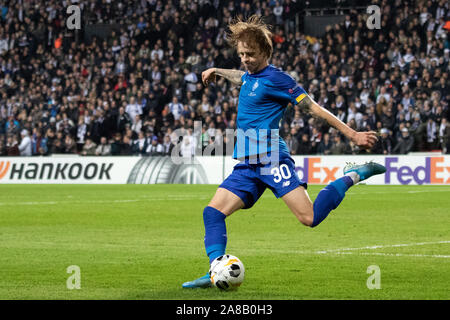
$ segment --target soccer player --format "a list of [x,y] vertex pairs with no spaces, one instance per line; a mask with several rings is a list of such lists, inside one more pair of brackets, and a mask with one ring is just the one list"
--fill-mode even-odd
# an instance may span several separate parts
[[[374,175],[384,173],[385,167],[373,162],[360,165],[350,164],[344,168],[344,176],[332,182],[322,189],[313,203],[307,193],[307,184],[299,179],[295,169],[295,164],[283,139],[277,135],[280,120],[288,103],[299,104],[300,108],[314,116],[325,120],[349,139],[362,148],[371,148],[377,140],[376,132],[356,132],[310,98],[303,88],[297,84],[293,78],[284,72],[268,63],[273,51],[271,39],[272,35],[268,27],[259,16],[253,15],[246,21],[237,20],[230,24],[229,42],[236,50],[246,71],[212,68],[208,69],[202,73],[202,81],[206,85],[216,80],[216,76],[221,76],[235,84],[241,86],[237,114],[237,143],[234,149],[233,158],[241,160],[234,168],[232,173],[224,180],[203,212],[205,230],[204,245],[210,262],[225,253],[227,238],[225,219],[237,210],[251,208],[267,188],[271,189],[275,196],[282,199],[301,223],[310,227],[317,227],[343,199],[346,191],[353,185]],[[183,288],[203,288],[212,285],[208,273],[202,277],[182,284]]]

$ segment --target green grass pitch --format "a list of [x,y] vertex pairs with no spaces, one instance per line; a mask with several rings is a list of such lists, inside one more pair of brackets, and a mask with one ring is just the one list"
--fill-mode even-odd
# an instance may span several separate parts
[[[236,292],[222,292],[215,288],[192,290],[181,289],[181,283],[205,274],[208,266],[203,244],[204,231],[202,212],[218,186],[204,185],[0,185],[0,299],[174,299],[178,300],[205,299],[450,299],[450,186],[380,186],[358,185],[349,190],[343,202],[321,225],[313,229],[302,226],[280,199],[276,199],[269,190],[252,209],[240,211],[227,218],[228,240],[227,253],[239,256],[246,268],[245,282]],[[68,290],[66,282],[71,275],[66,269],[74,264],[80,268],[81,289]],[[379,266],[380,289],[369,289],[367,283],[372,274],[367,272],[370,266]],[[313,201],[323,186],[309,186],[309,192]]]

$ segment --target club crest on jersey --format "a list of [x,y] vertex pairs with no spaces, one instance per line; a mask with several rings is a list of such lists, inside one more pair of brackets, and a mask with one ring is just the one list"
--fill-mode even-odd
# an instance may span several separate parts
[[252,96],[256,96],[256,93],[254,92],[258,87],[259,85],[258,80],[253,84],[251,92],[247,95]]
[[293,94],[296,89],[300,87],[299,86],[297,83],[294,87],[289,89],[288,92],[291,94]]

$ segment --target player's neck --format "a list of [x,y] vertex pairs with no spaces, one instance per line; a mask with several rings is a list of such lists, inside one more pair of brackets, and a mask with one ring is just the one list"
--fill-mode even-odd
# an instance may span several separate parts
[[258,73],[268,66],[270,64],[267,62],[262,63],[260,66],[257,66],[259,67],[255,69],[258,71],[253,71],[253,72],[249,70],[248,71],[249,74],[256,74]]

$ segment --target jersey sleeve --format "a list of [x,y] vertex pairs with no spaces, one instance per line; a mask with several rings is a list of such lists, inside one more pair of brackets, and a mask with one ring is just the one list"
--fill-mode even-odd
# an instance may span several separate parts
[[267,88],[267,94],[270,96],[287,104],[287,103],[298,104],[301,100],[307,96],[307,92],[299,85],[297,83],[291,76],[284,72],[279,71],[273,74],[268,83]]

